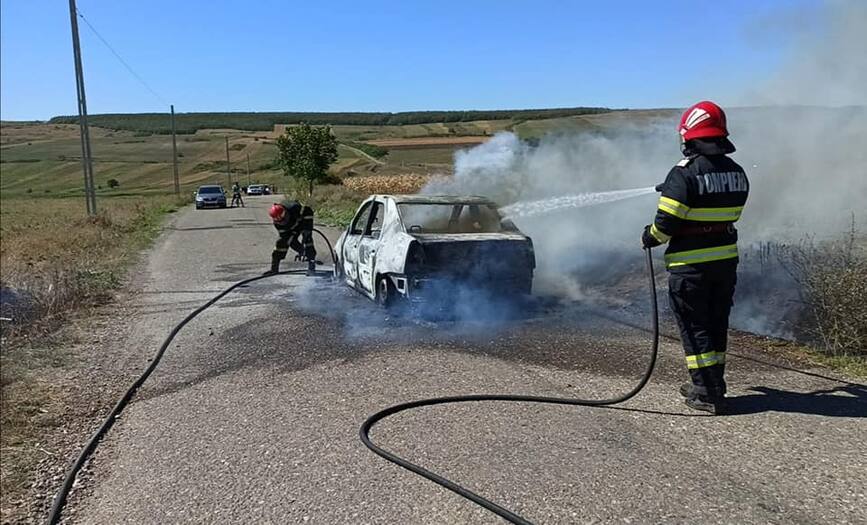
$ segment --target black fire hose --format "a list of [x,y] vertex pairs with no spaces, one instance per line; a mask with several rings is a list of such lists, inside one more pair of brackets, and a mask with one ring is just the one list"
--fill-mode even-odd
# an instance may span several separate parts
[[531,522],[509,510],[437,474],[410,462],[382,448],[371,441],[369,434],[373,426],[386,417],[411,409],[428,406],[465,402],[494,401],[529,402],[564,405],[601,406],[618,404],[628,400],[640,392],[648,382],[652,374],[657,357],[659,335],[657,302],[655,278],[651,253],[651,249],[645,249],[652,310],[652,342],[649,362],[641,379],[629,392],[610,399],[586,399],[497,394],[486,394],[430,398],[395,405],[384,409],[370,416],[360,428],[360,437],[363,443],[376,454],[437,484],[477,504],[514,524],[529,525]]
[[[64,482],[54,499],[47,521],[48,525],[53,525],[59,522],[60,516],[68,495],[72,488],[78,473],[98,445],[101,439],[113,425],[117,417],[126,406],[141,386],[156,368],[168,347],[176,336],[185,325],[223,297],[238,288],[259,280],[278,275],[297,274],[305,274],[306,270],[285,270],[274,274],[261,275],[243,280],[235,283],[218,294],[199,307],[188,315],[174,327],[152,359],[149,366],[129,388],[116,404],[100,426],[93,434],[85,445],[74,463],[67,472]],[[333,248],[327,237],[320,231],[314,228],[314,232],[320,235],[328,247],[334,265],[337,262]]]
[[332,245],[329,240],[319,229],[313,228],[313,231],[319,235],[323,240],[328,247],[332,261],[332,265],[335,266],[337,265],[337,259]]

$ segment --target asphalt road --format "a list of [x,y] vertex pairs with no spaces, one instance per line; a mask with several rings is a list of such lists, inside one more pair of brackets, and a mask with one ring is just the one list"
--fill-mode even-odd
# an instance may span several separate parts
[[[185,327],[154,374],[102,443],[65,515],[76,523],[500,523],[499,518],[445,490],[375,456],[360,443],[357,429],[368,415],[390,404],[424,397],[491,392],[604,398],[628,389],[643,368],[649,344],[647,333],[618,322],[618,311],[602,312],[541,300],[506,319],[435,322],[389,316],[355,293],[314,278],[282,276],[257,282],[229,296]],[[685,378],[679,344],[663,339],[658,371],[649,386],[629,403],[609,409],[492,402],[425,408],[386,420],[374,430],[374,441],[487,497],[537,523],[867,523],[867,392],[864,388],[731,357],[729,379],[736,415],[715,418],[696,415],[684,406],[676,388]],[[233,282],[267,270],[275,232],[266,219],[270,197],[252,197],[243,209],[181,212],[151,252],[131,319],[129,345],[141,353],[142,367],[174,324],[194,308]]]

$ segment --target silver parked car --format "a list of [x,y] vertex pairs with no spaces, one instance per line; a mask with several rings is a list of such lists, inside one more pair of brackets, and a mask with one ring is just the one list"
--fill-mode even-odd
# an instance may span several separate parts
[[254,184],[247,187],[247,195],[265,195],[264,189],[264,185],[258,184]]
[[510,221],[502,219],[495,204],[487,198],[473,196],[374,195],[362,203],[349,226],[336,242],[335,249],[338,260],[334,270],[336,278],[387,307],[400,300],[424,300],[428,295],[446,296],[458,289],[487,289],[503,294],[530,294],[532,287],[535,257],[531,239],[519,231]]
[[195,203],[196,209],[211,208],[226,208],[227,206],[226,194],[221,185],[203,185],[198,188],[195,197]]

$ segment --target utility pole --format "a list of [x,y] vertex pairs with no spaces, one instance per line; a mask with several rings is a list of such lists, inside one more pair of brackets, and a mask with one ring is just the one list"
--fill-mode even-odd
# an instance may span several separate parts
[[250,164],[249,153],[247,153],[246,156],[247,177],[248,179],[248,187],[251,183],[250,168]]
[[229,140],[228,135],[225,139],[226,149],[226,159],[227,165],[226,172],[228,180],[228,187],[232,187],[232,183],[230,171],[230,165],[229,144]]
[[84,176],[84,184],[87,212],[91,217],[97,213],[91,149],[87,116],[86,99],[77,20],[77,11],[75,0],[69,0],[70,15],[76,76],[76,84],[80,131],[82,154],[82,164]]
[[180,187],[178,165],[178,160],[176,140],[176,132],[175,121],[174,106],[170,104],[171,112],[171,123],[172,141],[173,163],[174,190],[176,195],[180,195]]

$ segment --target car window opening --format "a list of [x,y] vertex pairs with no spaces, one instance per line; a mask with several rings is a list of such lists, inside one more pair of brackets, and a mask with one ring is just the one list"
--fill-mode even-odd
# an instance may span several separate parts
[[384,208],[381,203],[377,201],[378,202],[374,202],[368,226],[364,235],[378,238],[381,232],[382,224],[382,219],[384,212]]
[[486,233],[499,233],[505,231],[499,214],[492,205],[482,204],[439,204],[417,203],[403,203],[398,206],[402,218],[409,234],[463,234]]
[[366,227],[370,216],[371,206],[372,202],[369,202],[364,204],[364,205],[356,217],[356,220],[352,224],[350,230],[350,235],[361,235]]

